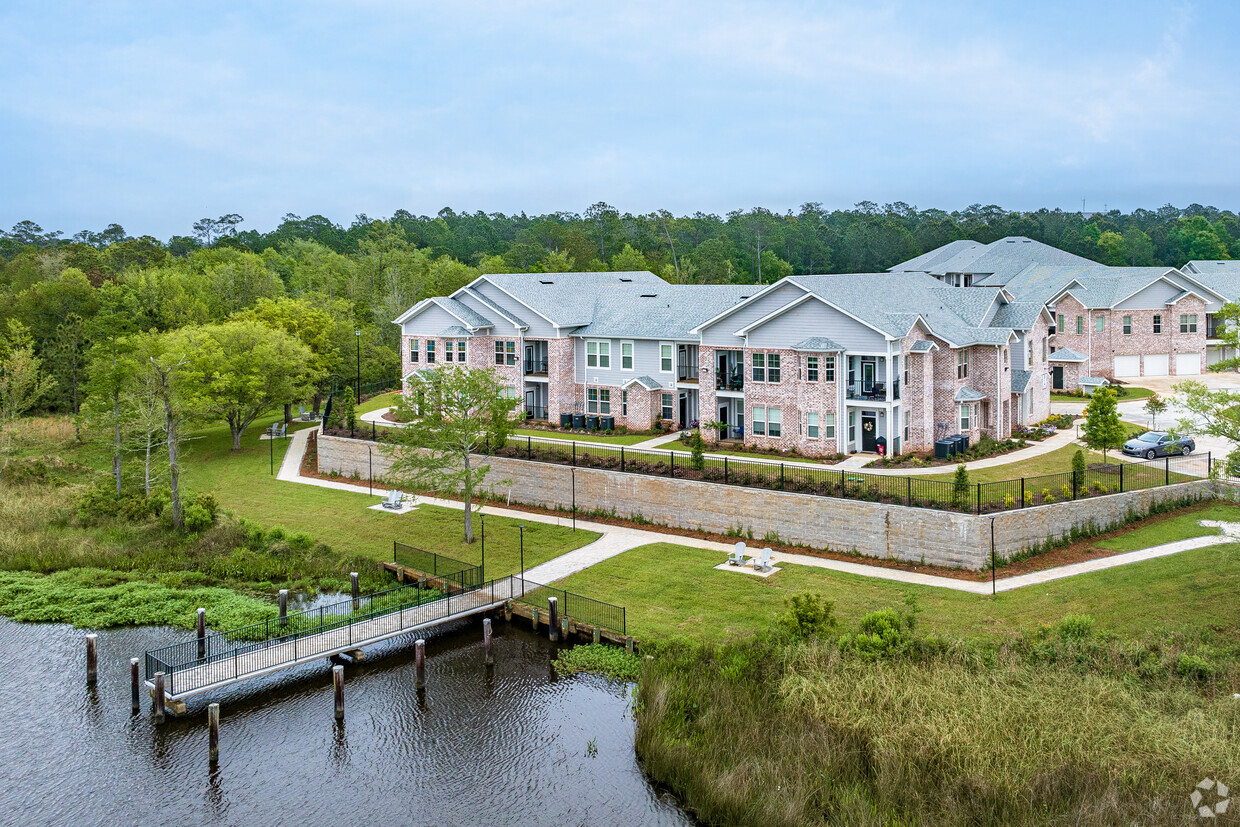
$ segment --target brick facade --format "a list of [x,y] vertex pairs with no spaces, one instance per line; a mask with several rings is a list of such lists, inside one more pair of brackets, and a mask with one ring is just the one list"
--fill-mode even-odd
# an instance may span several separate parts
[[[1146,356],[1168,354],[1168,375],[1177,375],[1177,354],[1199,354],[1201,362],[1200,370],[1205,371],[1206,314],[1205,303],[1195,296],[1188,296],[1174,305],[1155,309],[1087,309],[1070,294],[1056,301],[1055,312],[1064,317],[1064,325],[1056,331],[1052,342],[1057,349],[1069,348],[1090,357],[1079,373],[1080,377],[1093,376],[1115,379],[1114,360],[1116,356],[1138,356],[1140,376],[1146,374]],[[1197,331],[1180,333],[1180,314],[1197,316]],[[1131,316],[1131,333],[1123,334],[1123,318]],[[1161,317],[1161,333],[1153,333],[1155,316]],[[1096,331],[1097,317],[1103,318],[1103,332]],[[1077,333],[1077,317],[1082,318],[1081,333]],[[1076,389],[1076,385],[1067,386],[1065,370],[1065,389]]]

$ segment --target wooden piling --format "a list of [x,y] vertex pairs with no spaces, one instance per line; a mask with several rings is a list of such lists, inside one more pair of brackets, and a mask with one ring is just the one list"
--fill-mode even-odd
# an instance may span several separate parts
[[632,636],[626,636],[625,643],[626,651],[631,655],[634,651],[634,641]]
[[553,642],[558,641],[559,637],[558,608],[558,599],[555,597],[548,597],[548,604],[549,609],[548,632],[549,640]]
[[88,685],[94,685],[97,681],[97,635],[93,633],[86,635],[86,681]]
[[344,667],[341,665],[335,665],[333,669],[334,705],[334,716],[337,721],[342,721],[344,718]]
[[426,590],[427,586],[427,577],[423,574],[419,574],[418,585],[419,590]]
[[131,674],[131,710],[135,713],[139,712],[141,707],[140,700],[140,685],[139,658],[130,658]]
[[196,632],[197,638],[198,659],[205,659],[206,649],[206,644],[205,640],[206,632],[205,616],[206,612],[205,608],[197,608]]
[[426,683],[425,641],[420,639],[415,642],[415,685],[416,689],[421,690],[425,689]]
[[532,629],[537,632],[539,624],[539,610],[535,608],[531,610],[531,615]]
[[506,622],[511,622],[513,611],[512,600],[506,600],[504,604],[504,618]]
[[483,641],[485,660],[486,665],[493,665],[495,662],[492,637],[492,626],[490,618],[483,618]]
[[596,645],[601,643],[601,629],[597,626],[593,628],[592,638],[592,642]]
[[154,719],[156,724],[163,724],[165,720],[165,674],[162,672],[157,672],[154,677]]
[[570,622],[568,617],[565,616],[560,618],[560,629],[561,639],[567,642],[570,638]]
[[211,703],[208,707],[209,751],[209,764],[213,767],[217,765],[219,760],[219,703]]
[[360,597],[359,574],[356,572],[350,572],[352,604],[353,611],[357,611],[360,607]]
[[279,625],[282,627],[287,624],[288,589],[280,589],[278,595],[279,617]]

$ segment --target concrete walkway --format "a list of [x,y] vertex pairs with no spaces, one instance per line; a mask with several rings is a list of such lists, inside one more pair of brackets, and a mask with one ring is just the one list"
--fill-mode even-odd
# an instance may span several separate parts
[[672,431],[672,432],[651,438],[642,442],[636,443],[628,447],[645,449],[661,447],[666,444],[678,441],[681,433],[680,431]]
[[[576,527],[601,534],[601,539],[528,570],[526,575],[536,582],[551,583],[636,547],[656,543],[667,543],[720,553],[734,551],[734,544],[581,520],[576,520]],[[994,588],[997,593],[1165,556],[1192,549],[1240,541],[1240,537],[1225,533],[1173,542],[1141,550],[1025,574],[997,579]],[[772,562],[807,566],[889,581],[978,594],[990,594],[991,582],[966,580],[824,558],[804,554],[773,552]],[[277,476],[277,480],[357,493],[370,493],[367,485],[304,477],[299,474],[309,435],[316,428],[295,431]],[[478,510],[486,514],[506,517],[523,521],[563,526],[572,525],[571,516],[547,515],[509,508],[486,506]],[[461,510],[465,507],[461,501],[418,496],[414,502]],[[754,543],[746,548],[750,555],[758,554],[762,546]],[[389,490],[376,487],[373,492],[376,497],[386,496]]]

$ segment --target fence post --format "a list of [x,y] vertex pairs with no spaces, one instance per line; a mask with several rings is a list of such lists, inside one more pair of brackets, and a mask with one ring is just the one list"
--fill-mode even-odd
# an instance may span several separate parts
[[842,469],[840,472],[840,480],[841,498],[846,498],[846,484],[845,473]]
[[1165,485],[1169,485],[1169,464],[1170,456],[1165,457]]
[[576,460],[576,443],[574,440],[572,443],[572,464],[575,468],[577,463]]
[[779,487],[782,492],[785,488],[785,464],[780,462],[780,485]]
[[620,447],[621,469],[620,469],[622,473],[625,472],[625,452],[624,447],[622,444]]
[[1078,499],[1078,476],[1076,472],[1071,473],[1072,485],[1073,500]]
[[981,500],[981,482],[976,483],[976,514],[980,514]]
[[674,451],[669,451],[670,465],[670,476],[674,478],[675,476],[675,456]]
[[1207,478],[1212,478],[1212,453],[1207,451]]
[[906,506],[911,506],[911,476],[906,476],[907,491],[906,496]]
[[1020,479],[1020,487],[1021,503],[1020,507],[1023,508],[1025,507],[1025,478],[1022,476]]
[[1120,492],[1123,493],[1124,489],[1124,469],[1125,465],[1121,462],[1119,465],[1120,471]]
[[529,436],[527,436],[527,460],[532,460],[532,438]]
[[724,484],[728,484],[728,458],[725,454],[724,459]]

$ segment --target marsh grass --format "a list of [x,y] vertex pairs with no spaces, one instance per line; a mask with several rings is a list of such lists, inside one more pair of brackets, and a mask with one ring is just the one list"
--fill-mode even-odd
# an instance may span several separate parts
[[1240,705],[1230,696],[1237,679],[1235,651],[1212,651],[1202,657],[1213,669],[1205,680],[1180,668],[1184,653],[1198,648],[1187,640],[1126,641],[1093,633],[1091,624],[1069,621],[1060,627],[1036,630],[1009,644],[948,642],[909,637],[878,657],[862,657],[831,639],[788,644],[764,637],[725,646],[672,645],[645,667],[639,686],[637,748],[647,773],[676,792],[705,821],[712,824],[1169,824],[1194,822],[1186,797],[1198,780],[1240,766]]
[[557,673],[567,675],[588,672],[602,675],[613,680],[631,682],[638,680],[641,662],[638,656],[614,645],[589,643],[577,645],[559,652],[554,662]]

